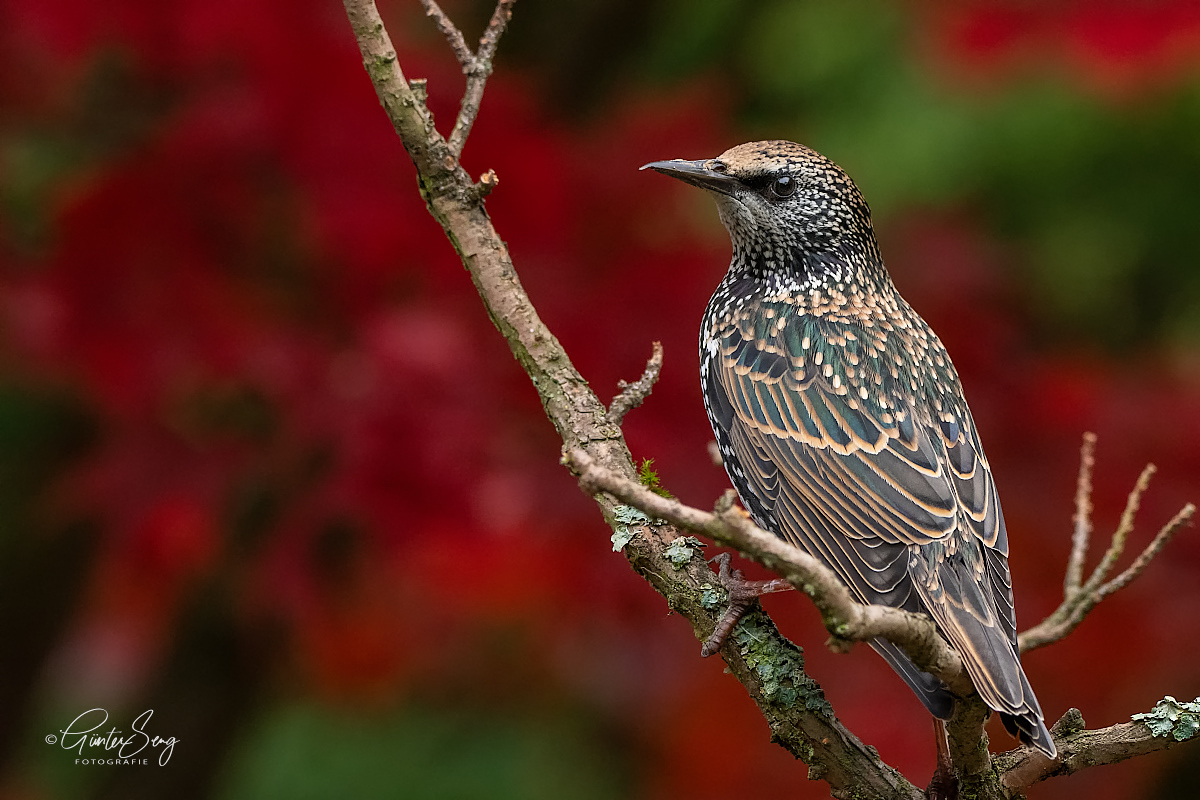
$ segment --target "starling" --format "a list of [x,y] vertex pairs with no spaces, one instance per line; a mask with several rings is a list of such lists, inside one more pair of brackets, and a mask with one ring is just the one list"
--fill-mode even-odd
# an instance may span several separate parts
[[[941,341],[895,289],[879,252],[867,204],[853,182],[835,163],[806,147],[783,140],[739,145],[712,159],[659,161],[644,166],[711,192],[734,250],[729,269],[707,306],[700,331],[700,373],[704,402],[728,474],[755,523],[822,561],[843,580],[858,600],[927,614],[960,657],[979,695],[1000,716],[1009,732],[1053,758],[1056,749],[1019,659],[1005,526],[993,478],[956,372]],[[918,669],[900,649],[884,639],[870,642],[937,719],[949,719],[956,698],[937,678]]]

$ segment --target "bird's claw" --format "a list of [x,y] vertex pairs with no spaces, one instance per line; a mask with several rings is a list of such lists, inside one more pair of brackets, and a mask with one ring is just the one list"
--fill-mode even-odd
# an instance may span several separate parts
[[718,566],[717,581],[725,590],[729,599],[729,605],[718,621],[711,636],[704,643],[701,653],[702,657],[709,657],[719,650],[732,630],[749,609],[753,602],[761,595],[794,589],[790,583],[782,579],[776,579],[765,581],[747,581],[740,570],[731,568],[731,554],[722,552],[708,561],[711,563],[716,562]]

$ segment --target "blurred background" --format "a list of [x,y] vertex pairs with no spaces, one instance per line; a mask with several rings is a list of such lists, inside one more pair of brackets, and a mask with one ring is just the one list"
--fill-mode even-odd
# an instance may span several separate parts
[[[413,168],[377,104],[340,5],[332,0],[3,0],[0,5],[0,787],[3,798],[442,798],[632,798],[825,797],[827,790],[777,746],[746,694],[612,549],[599,514],[557,462],[559,442],[415,187]],[[1139,549],[1185,501],[1200,499],[1200,10],[1197,2],[806,2],[710,0],[521,0],[463,160],[474,175],[494,167],[501,181],[487,205],[539,310],[603,399],[640,372],[656,338],[666,346],[662,382],[625,426],[635,458],[653,458],[665,487],[704,507],[728,485],[708,460],[695,345],[699,317],[728,260],[729,244],[708,197],[636,167],[652,159],[710,157],[743,140],[784,137],[808,143],[846,167],[873,206],[881,246],[900,290],[941,335],[958,365],[1004,499],[1020,622],[1031,626],[1059,601],[1081,433],[1098,433],[1097,537],[1108,535],[1143,464],[1160,466],[1130,546]],[[1186,530],[1136,584],[1103,603],[1070,639],[1024,659],[1050,720],[1077,705],[1093,728],[1122,721],[1164,696],[1200,695],[1200,537]],[[921,786],[934,769],[928,715],[882,662],[864,648],[835,657],[809,604],[783,595],[765,601],[846,723]],[[1200,795],[1200,748],[1191,746],[1043,784],[1030,797],[1189,798]],[[91,707],[106,708],[118,730],[153,708],[148,732],[180,739],[167,766],[84,766],[46,738]],[[463,86],[457,63],[415,0],[381,3],[408,77],[428,77],[431,106],[446,131]],[[472,42],[491,13],[490,2],[445,2]],[[994,747],[1013,745],[997,725]]]

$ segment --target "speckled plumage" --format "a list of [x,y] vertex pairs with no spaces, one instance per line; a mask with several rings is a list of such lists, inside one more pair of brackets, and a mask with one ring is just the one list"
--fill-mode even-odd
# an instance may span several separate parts
[[[756,523],[815,556],[837,572],[860,601],[927,613],[959,654],[981,697],[1021,739],[1052,755],[1054,747],[1036,699],[1020,665],[1008,563],[1008,543],[996,489],[955,369],[939,338],[895,290],[876,245],[867,205],[853,182],[837,165],[810,149],[790,142],[772,141],[740,145],[711,160],[657,162],[649,167],[710,190],[734,245],[730,268],[707,306],[700,333],[701,380],[705,405],[730,478]],[[899,649],[884,640],[871,642],[936,717],[949,718],[955,699],[937,679],[917,669]]]

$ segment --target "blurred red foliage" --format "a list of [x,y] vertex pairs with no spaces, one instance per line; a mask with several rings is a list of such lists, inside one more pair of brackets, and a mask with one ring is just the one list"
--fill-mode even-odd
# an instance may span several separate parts
[[[774,747],[750,703],[647,588],[609,550],[601,521],[557,464],[558,444],[532,391],[488,322],[441,232],[422,207],[406,157],[379,108],[337,4],[270,0],[94,3],[12,0],[2,8],[0,96],[10,132],[67,137],[81,155],[43,198],[50,243],[29,249],[4,219],[0,292],[4,366],[10,375],[75,388],[103,422],[100,444],[65,484],[60,498],[105,520],[104,550],[75,633],[82,672],[106,629],[128,631],[134,681],[170,646],[172,621],[193,586],[218,570],[232,570],[244,614],[285,618],[305,684],[337,698],[394,698],[444,680],[500,681],[473,658],[514,648],[509,669],[537,680],[496,691],[582,697],[644,737],[644,796],[700,798],[801,791],[798,767]],[[487,203],[536,304],[600,394],[639,372],[654,338],[665,342],[663,380],[626,426],[635,455],[655,457],[666,484],[689,502],[706,504],[726,483],[703,457],[709,433],[696,390],[695,324],[727,257],[727,243],[705,201],[635,170],[647,160],[718,153],[734,140],[708,85],[623,100],[595,131],[558,123],[529,90],[535,77],[500,68],[463,159],[473,172],[495,167],[502,183]],[[1100,531],[1112,523],[1142,463],[1154,458],[1162,471],[1141,512],[1146,530],[1165,520],[1200,482],[1200,374],[1147,354],[1136,363],[1040,347],[1023,336],[1020,310],[1006,292],[1002,255],[966,217],[921,212],[880,231],[896,280],[954,353],[1005,498],[1021,617],[1027,624],[1055,607],[1065,561],[1078,437],[1087,428],[1102,434],[1097,479]],[[1093,725],[1116,722],[1165,694],[1200,695],[1200,642],[1174,635],[1200,613],[1200,548],[1186,534],[1138,585],[1106,603],[1070,642],[1026,659],[1049,717],[1078,704]],[[1058,4],[978,4],[933,12],[932,30],[955,60],[971,69],[1005,69],[1031,49],[1074,65],[1100,84],[1146,84],[1196,56],[1200,14],[1192,4]],[[816,646],[824,637],[810,612],[788,598],[769,602],[787,631],[810,647],[813,671],[848,724],[918,781],[932,767],[925,720],[914,700],[870,654],[834,657]],[[432,107],[444,128],[453,117],[462,76],[414,6],[387,7],[408,76],[428,76]],[[103,58],[120,61],[119,92],[144,99],[144,119],[102,149],[72,120]],[[1136,764],[1074,779],[1092,798],[1124,796],[1149,767]],[[234,537],[240,500],[259,491],[277,502],[252,548]],[[718,748],[726,753],[697,774],[696,755]],[[507,646],[477,644],[497,630]]]
[[1048,67],[1066,70],[1086,85],[1131,98],[1148,89],[1157,88],[1174,80],[1180,73],[1200,62],[1200,5],[1191,0],[1160,0],[1136,4],[1119,0],[1053,0],[1041,4],[990,0],[937,8],[932,15],[936,38],[951,56],[957,67],[981,74],[1035,73]]

